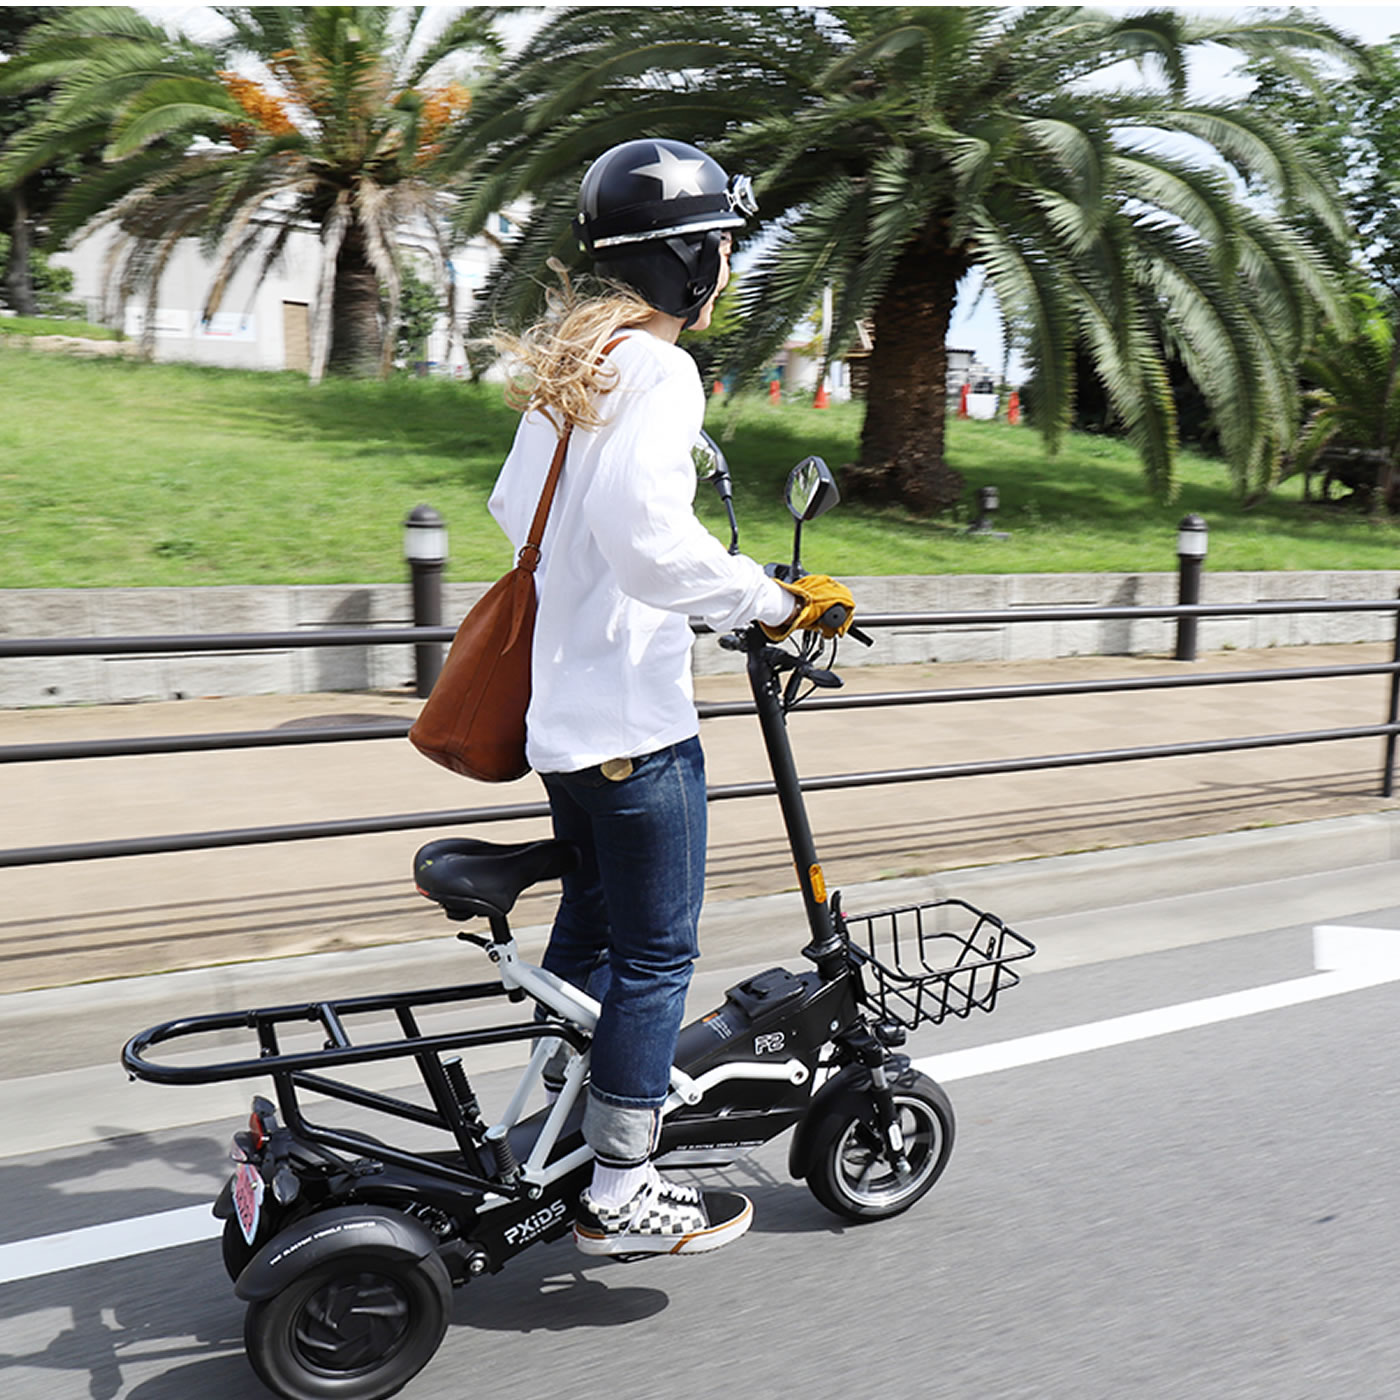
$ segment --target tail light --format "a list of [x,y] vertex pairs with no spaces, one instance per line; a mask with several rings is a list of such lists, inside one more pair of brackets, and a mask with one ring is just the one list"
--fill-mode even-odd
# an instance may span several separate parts
[[262,1096],[255,1096],[252,1102],[250,1115],[248,1121],[248,1128],[253,1149],[260,1152],[266,1145],[272,1133],[277,1127],[275,1108],[271,1102]]

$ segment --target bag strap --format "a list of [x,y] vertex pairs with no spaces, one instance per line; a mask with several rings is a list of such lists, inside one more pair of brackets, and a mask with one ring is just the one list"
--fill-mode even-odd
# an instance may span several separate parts
[[[518,565],[530,572],[536,571],[541,555],[541,546],[545,525],[554,498],[573,428],[571,422],[565,428],[558,441],[525,544],[519,552]],[[626,337],[619,335],[607,343],[599,354],[599,363]]]

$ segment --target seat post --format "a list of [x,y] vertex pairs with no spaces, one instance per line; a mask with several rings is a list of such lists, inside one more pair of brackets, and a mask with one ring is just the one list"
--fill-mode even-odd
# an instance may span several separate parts
[[501,914],[491,914],[489,920],[493,942],[498,945],[504,945],[513,941],[507,917]]

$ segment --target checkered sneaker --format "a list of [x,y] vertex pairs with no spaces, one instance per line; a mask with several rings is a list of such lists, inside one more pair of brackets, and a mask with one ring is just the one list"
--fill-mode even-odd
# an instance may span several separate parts
[[651,1166],[646,1183],[630,1201],[620,1206],[594,1204],[586,1188],[582,1194],[573,1232],[578,1250],[590,1255],[687,1254],[706,1252],[722,1247],[746,1232],[752,1220],[752,1202],[737,1192],[703,1192],[667,1181]]

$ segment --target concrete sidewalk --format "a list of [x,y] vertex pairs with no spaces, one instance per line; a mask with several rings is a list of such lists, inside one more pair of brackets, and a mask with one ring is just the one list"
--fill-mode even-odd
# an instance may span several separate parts
[[[830,885],[889,883],[889,894],[943,872],[993,869],[1024,883],[1028,859],[1134,847],[1094,868],[1096,908],[1162,893],[1394,860],[1395,800],[1379,798],[1382,739],[1363,740],[860,789],[810,797],[812,821]],[[416,848],[445,829],[0,870],[0,994],[184,969],[436,939],[448,932],[439,911],[412,891],[411,860]],[[534,775],[506,787],[479,786],[433,767],[400,740],[4,766],[0,848],[534,802],[543,792]],[[1157,692],[795,714],[790,724],[800,769],[807,776],[1379,724],[1386,718],[1388,680],[1383,676]],[[141,705],[0,712],[0,743],[266,729],[416,713],[418,702],[402,695],[378,694],[192,700]],[[725,944],[723,910],[796,885],[774,799],[741,799],[712,805],[706,956]],[[1184,665],[1161,658],[1111,656],[1028,663],[981,663],[854,669],[846,673],[848,691],[876,692],[1182,673]],[[1214,673],[1388,661],[1384,643],[1211,653],[1189,669]],[[708,722],[703,731],[712,785],[767,777],[756,722],[747,717]],[[1089,875],[1060,864],[1059,891],[1025,888],[1040,913],[1087,906]],[[545,823],[529,821],[458,830],[505,841],[545,834]],[[722,675],[697,682],[701,699],[744,698],[745,680]],[[553,899],[548,890],[521,901],[520,926],[543,925]],[[1190,839],[1253,830],[1256,840],[1210,848]],[[942,883],[962,895],[955,874]]]

